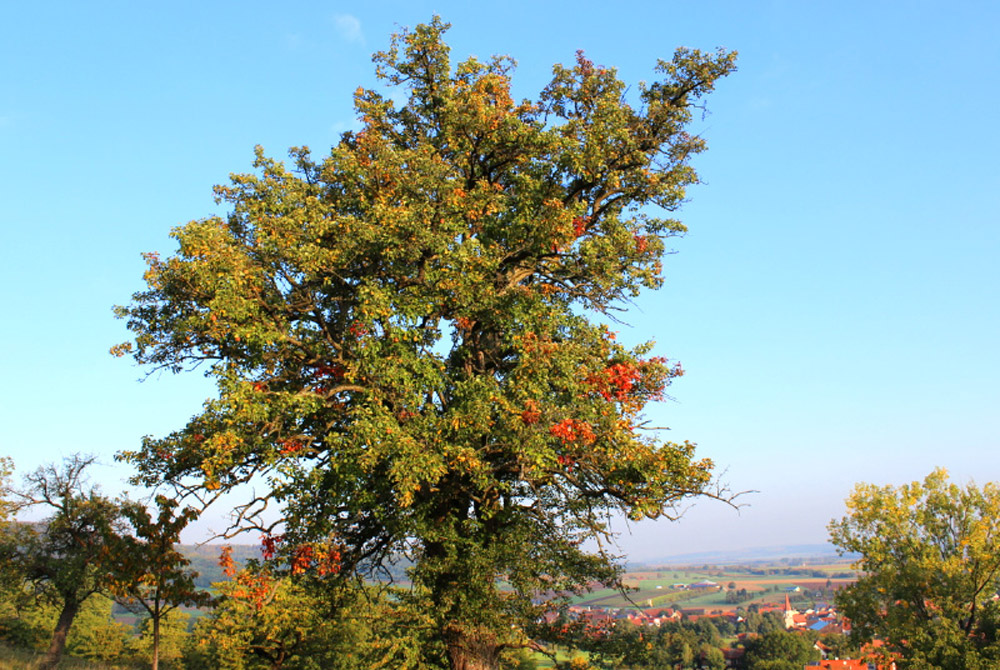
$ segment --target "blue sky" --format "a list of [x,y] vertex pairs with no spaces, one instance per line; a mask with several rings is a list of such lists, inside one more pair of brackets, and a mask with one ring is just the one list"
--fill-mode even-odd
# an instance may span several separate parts
[[1000,6],[990,2],[618,2],[569,2],[187,3],[68,2],[6,3],[0,12],[0,322],[0,449],[24,472],[78,450],[98,454],[105,464],[93,473],[107,491],[118,492],[127,470],[113,463],[113,453],[183,424],[211,390],[202,378],[157,376],[139,385],[140,370],[106,352],[127,335],[110,311],[141,287],[141,251],[171,252],[171,227],[216,212],[210,186],[249,168],[255,143],[281,158],[289,146],[307,144],[320,154],[355,123],[350,97],[357,85],[375,85],[369,54],[387,45],[389,33],[439,14],[454,25],[448,37],[455,58],[506,53],[518,60],[515,94],[534,98],[558,62],[570,62],[578,48],[633,83],[653,77],[652,66],[679,46],[738,49],[739,68],[709,99],[710,115],[694,124],[711,148],[694,162],[703,179],[679,217],[691,228],[666,263],[667,287],[638,301],[621,336],[635,342],[655,337],[660,354],[681,360],[689,373],[671,388],[675,400],[650,412],[655,422],[672,426],[672,438],[696,441],[734,490],[754,489],[740,513],[718,504],[699,503],[678,523],[644,523],[623,529],[621,547],[634,558],[726,548],[822,541],[855,481],[901,484],[943,465],[959,480],[1000,480],[1000,412],[997,408],[1000,328],[1000,132],[996,127],[1000,85]]

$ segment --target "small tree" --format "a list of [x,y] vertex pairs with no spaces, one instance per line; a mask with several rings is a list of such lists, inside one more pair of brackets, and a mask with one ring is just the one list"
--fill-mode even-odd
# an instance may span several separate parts
[[8,522],[14,509],[13,492],[11,486],[11,478],[14,468],[13,460],[8,457],[0,456],[0,529]]
[[699,654],[700,658],[700,666],[701,670],[723,670],[727,667],[725,658],[723,652],[719,647],[709,644],[702,644]]
[[216,648],[217,662],[234,663],[241,658],[259,659],[264,667],[274,670],[280,670],[296,657],[309,651],[319,654],[314,642],[322,637],[329,624],[323,622],[315,602],[304,590],[287,579],[280,579],[254,565],[236,573],[231,564],[227,564],[227,574],[233,577],[233,581],[216,584],[221,597],[210,616],[210,625],[202,628],[203,639]]
[[[424,651],[418,647],[417,636],[403,632],[422,619],[426,629],[429,616],[407,609],[406,594],[387,600],[376,589],[361,588],[352,592],[349,602],[333,609],[322,597],[322,585],[297,583],[287,576],[277,576],[253,562],[247,568],[238,572],[229,564],[232,580],[215,584],[220,595],[215,608],[196,625],[191,665],[199,667],[281,670],[309,670],[320,667],[326,670],[366,670],[370,668],[417,668]],[[378,630],[378,623],[396,630]],[[380,616],[382,610],[392,614]]]
[[128,658],[127,650],[132,634],[131,627],[115,621],[112,616],[113,600],[98,593],[84,602],[67,638],[66,652],[74,656],[107,663],[123,662]]
[[181,606],[199,606],[209,604],[211,595],[198,589],[194,583],[197,573],[189,569],[189,560],[175,548],[181,532],[196,515],[193,509],[187,508],[176,514],[177,502],[162,496],[157,496],[155,502],[158,512],[155,520],[144,505],[132,501],[123,505],[123,517],[130,524],[134,535],[118,536],[112,555],[114,580],[111,585],[116,600],[131,611],[147,615],[152,633],[150,652],[153,670],[158,670],[160,653],[160,623],[167,614]]
[[[632,104],[614,70],[596,65],[580,53],[570,67],[559,66],[536,102],[511,98],[511,59],[467,60],[453,67],[443,35],[448,26],[437,19],[394,38],[389,50],[376,54],[377,75],[407,96],[401,107],[375,91],[359,89],[354,99],[363,129],[347,134],[319,163],[304,149],[294,149],[292,170],[257,151],[258,175],[239,175],[216,193],[233,208],[228,216],[197,220],[174,231],[180,250],[169,259],[148,255],[147,289],[119,311],[136,338],[114,350],[143,364],[176,371],[206,363],[220,393],[182,430],[124,455],[147,484],[171,483],[189,492],[222,492],[260,475],[269,478],[272,489],[257,502],[280,502],[285,526],[284,559],[316,570],[316,544],[336,546],[342,567],[330,579],[381,568],[403,552],[414,559],[411,575],[456,669],[495,669],[506,647],[525,644],[524,628],[550,606],[533,601],[541,593],[564,594],[596,582],[615,584],[619,573],[606,548],[611,516],[669,517],[686,497],[713,494],[710,461],[695,458],[693,444],[664,442],[645,430],[642,412],[682,371],[678,365],[650,354],[651,344],[625,348],[603,321],[644,289],[659,287],[664,240],[685,228],[650,209],[675,210],[697,178],[688,161],[706,145],[684,129],[704,96],[734,67],[735,54],[681,50],[657,67],[658,81],[640,86]],[[586,540],[598,541],[598,553],[584,551]],[[241,516],[253,523],[252,505]]]
[[861,554],[854,566],[861,574],[855,583],[837,590],[836,604],[852,622],[852,635],[862,642],[877,637],[887,641],[889,651],[902,655],[899,667],[995,668],[1000,659],[1000,614],[995,599],[1000,571],[1000,488],[995,484],[960,486],[949,481],[946,471],[938,468],[924,479],[897,487],[858,484],[847,501],[848,515],[830,524],[831,539],[841,552]]
[[106,589],[109,585],[108,556],[115,537],[122,531],[119,505],[87,485],[84,472],[94,461],[93,457],[76,455],[66,459],[60,468],[54,465],[43,467],[25,477],[25,488],[17,493],[20,506],[41,507],[51,510],[52,514],[39,524],[17,524],[5,541],[7,558],[18,566],[23,577],[34,586],[40,595],[54,604],[60,610],[48,651],[39,668],[46,670],[57,666],[62,655],[70,629],[84,602],[93,595]]
[[812,642],[805,636],[780,630],[765,633],[761,636],[748,639],[745,645],[745,662],[747,670],[801,670],[806,664],[820,659],[820,653],[814,647]]

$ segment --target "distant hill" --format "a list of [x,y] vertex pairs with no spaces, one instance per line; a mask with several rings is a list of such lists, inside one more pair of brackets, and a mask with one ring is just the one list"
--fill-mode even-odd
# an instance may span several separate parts
[[[223,545],[219,544],[207,544],[203,545],[179,545],[178,549],[191,563],[190,567],[199,574],[194,583],[201,588],[210,588],[212,583],[224,581],[228,579],[223,573],[219,560]],[[242,567],[250,558],[261,559],[261,554],[259,545],[231,544],[233,557],[238,567]]]
[[[206,544],[204,545],[178,545],[179,550],[191,563],[190,567],[199,573],[194,583],[200,588],[210,588],[212,583],[223,581],[228,579],[223,573],[219,560],[224,544]],[[376,577],[380,580],[391,580],[398,583],[406,583],[408,579],[406,571],[412,564],[401,556]],[[240,544],[230,544],[233,558],[240,569],[249,559],[261,559],[260,545]]]
[[809,559],[813,562],[820,561],[853,560],[857,557],[849,556],[841,557],[834,546],[828,543],[817,544],[783,545],[669,555],[641,561],[629,562],[629,567],[685,565],[698,564],[709,564],[713,565],[741,563],[773,563],[777,561]]
[[[722,565],[763,563],[772,564],[780,562],[792,563],[807,560],[812,563],[856,560],[857,556],[840,557],[832,544],[815,544],[783,545],[669,555],[641,561],[629,561],[626,568],[630,570],[661,566]],[[191,568],[200,573],[195,584],[202,588],[210,588],[212,583],[227,580],[218,562],[223,544],[206,544],[202,545],[180,545],[179,549],[191,562]],[[260,545],[231,544],[234,559],[240,568],[250,559],[261,559]],[[407,578],[405,572],[410,563],[403,560],[391,568],[392,578],[396,581],[405,582]]]

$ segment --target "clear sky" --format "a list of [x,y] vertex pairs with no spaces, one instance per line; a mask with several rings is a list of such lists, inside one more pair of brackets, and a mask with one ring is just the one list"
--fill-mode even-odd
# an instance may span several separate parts
[[699,503],[678,523],[645,523],[622,529],[621,547],[634,559],[706,550],[825,541],[827,521],[839,514],[854,482],[903,483],[944,465],[959,480],[1000,480],[1000,226],[1000,39],[1000,5],[994,2],[618,1],[469,3],[452,1],[135,3],[123,2],[10,2],[0,8],[0,446],[22,472],[78,451],[98,454],[104,465],[93,473],[108,492],[119,492],[128,470],[113,463],[114,453],[182,425],[211,390],[203,378],[158,376],[139,385],[140,370],[106,352],[128,334],[110,311],[142,287],[142,251],[172,252],[171,227],[218,211],[210,187],[249,168],[255,143],[281,158],[289,146],[306,144],[321,154],[355,123],[350,97],[357,85],[375,85],[369,54],[387,46],[389,33],[439,14],[454,25],[448,36],[455,58],[508,53],[519,62],[515,94],[533,98],[548,80],[555,62],[571,62],[577,48],[632,83],[652,78],[652,67],[679,46],[738,49],[740,68],[709,98],[710,115],[694,125],[711,147],[694,162],[703,179],[679,217],[691,228],[666,263],[667,287],[639,300],[620,336],[632,342],[656,338],[659,354],[681,360],[689,373],[670,389],[675,400],[652,411],[654,421],[672,426],[672,438],[695,440],[734,490],[754,489],[739,513],[719,504]]

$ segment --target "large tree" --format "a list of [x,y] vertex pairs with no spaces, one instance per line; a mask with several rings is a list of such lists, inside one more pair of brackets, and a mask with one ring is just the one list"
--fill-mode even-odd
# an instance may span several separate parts
[[602,545],[596,554],[582,549],[585,539],[607,539],[609,515],[623,512],[633,519],[671,515],[680,500],[711,492],[711,462],[695,458],[693,444],[664,442],[644,427],[642,412],[682,370],[644,345],[628,349],[605,324],[642,289],[659,287],[664,240],[685,230],[679,222],[655,214],[676,209],[697,177],[688,160],[706,145],[684,130],[703,96],[734,67],[734,54],[682,50],[656,67],[660,78],[630,94],[613,69],[597,66],[580,54],[571,67],[555,66],[553,79],[534,102],[511,98],[512,60],[503,57],[452,64],[442,36],[448,26],[436,20],[395,37],[388,50],[375,55],[378,77],[408,96],[401,107],[377,92],[358,88],[354,99],[363,129],[345,134],[325,159],[314,160],[307,149],[292,149],[292,169],[257,151],[256,174],[236,175],[215,193],[232,208],[227,216],[196,220],[173,231],[180,249],[169,258],[148,255],[147,288],[118,310],[136,337],[114,350],[155,369],[179,371],[203,365],[220,391],[184,428],[124,455],[146,484],[172,483],[189,492],[223,492],[260,476],[269,479],[268,492],[241,511],[251,525],[260,506],[277,502],[284,525],[279,549],[292,564],[344,574],[375,569],[403,553],[414,560],[411,575],[418,591],[426,594],[453,668],[493,668],[505,647],[524,643],[522,624],[537,617],[533,597],[615,580],[616,571]]
[[946,471],[937,469],[924,479],[897,487],[858,484],[847,502],[848,515],[830,524],[832,541],[845,553],[861,554],[855,566],[862,572],[855,584],[838,590],[835,601],[852,623],[852,635],[862,642],[877,637],[886,641],[889,651],[897,655],[899,668],[947,668],[962,669],[995,668],[1000,661],[1000,610],[995,599],[1000,580],[1000,488],[991,482],[980,488],[971,483],[964,487],[949,481]]

